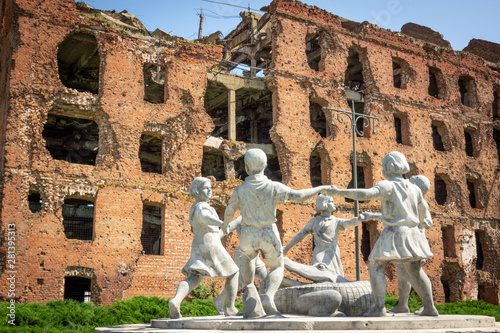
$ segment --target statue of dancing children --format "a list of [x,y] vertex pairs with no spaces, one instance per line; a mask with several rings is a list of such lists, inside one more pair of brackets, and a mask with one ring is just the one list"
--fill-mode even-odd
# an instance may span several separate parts
[[[398,288],[398,293],[399,297],[398,304],[388,312],[397,313],[409,313],[410,311],[408,305],[409,297],[411,290],[411,285],[409,281],[408,273],[402,264],[397,264]],[[426,207],[426,212],[425,216],[419,215],[420,221],[419,228],[423,241],[427,242],[425,234],[425,229],[431,228],[433,224],[431,215],[428,209],[428,204],[424,201],[423,203]],[[410,177],[409,181],[419,187],[424,197],[430,187],[430,181],[425,175],[418,175]],[[367,219],[376,219],[384,222],[382,215],[378,214],[364,213]],[[424,259],[420,260],[421,267],[425,264],[426,260]],[[414,313],[419,314],[423,311],[424,307],[423,307]]]
[[265,314],[279,314],[274,302],[274,296],[282,281],[284,271],[282,245],[276,223],[276,204],[288,202],[302,202],[323,191],[329,190],[331,186],[320,186],[310,189],[294,190],[278,182],[271,181],[263,174],[267,164],[267,156],[261,149],[249,149],[245,154],[245,169],[249,175],[242,184],[236,187],[227,205],[224,220],[224,231],[227,235],[227,227],[237,210],[240,210],[242,218],[241,229],[240,248],[243,255],[240,267],[240,273],[244,282],[244,286],[249,290],[254,290],[255,263],[253,259],[261,252],[269,265],[270,271],[266,279],[265,292],[260,298],[261,304],[250,302],[246,304],[244,298],[244,313],[251,313],[246,316],[259,316],[245,309],[246,305],[258,308],[262,304]]
[[195,203],[191,207],[189,213],[189,219],[194,236],[192,243],[191,254],[190,258],[182,270],[183,274],[188,277],[178,285],[175,297],[169,303],[169,308],[170,318],[176,319],[181,317],[180,308],[180,303],[195,287],[199,285],[204,278],[225,277],[226,281],[224,290],[226,291],[226,299],[225,316],[235,316],[238,312],[234,305],[237,292],[238,282],[238,268],[221,243],[219,229],[223,224],[216,212],[206,201],[212,196],[211,185],[209,178],[199,177],[194,179],[188,194],[196,199]]
[[407,272],[409,281],[421,298],[425,309],[419,314],[423,316],[437,316],[438,312],[433,303],[431,282],[421,267],[421,260],[433,257],[428,242],[422,235],[419,226],[428,209],[423,198],[421,190],[409,181],[403,178],[403,174],[409,172],[409,165],[402,153],[395,151],[388,154],[382,159],[383,173],[386,180],[379,182],[373,187],[369,189],[352,189],[340,190],[333,186],[329,194],[360,200],[381,199],[381,207],[384,229],[370,254],[369,259],[370,282],[375,304],[364,316],[386,316],[385,304],[386,280],[384,272],[387,264],[391,262],[403,265]]
[[296,234],[284,249],[284,255],[294,246],[300,242],[309,234],[313,234],[314,240],[314,247],[311,266],[298,263],[293,261],[288,258],[284,257],[284,264],[285,268],[315,282],[344,282],[349,281],[344,276],[338,244],[338,232],[357,225],[363,220],[364,215],[350,219],[345,219],[337,218],[330,214],[337,209],[333,198],[329,196],[319,195],[316,201],[316,211],[320,214],[310,220],[304,228],[300,232]]

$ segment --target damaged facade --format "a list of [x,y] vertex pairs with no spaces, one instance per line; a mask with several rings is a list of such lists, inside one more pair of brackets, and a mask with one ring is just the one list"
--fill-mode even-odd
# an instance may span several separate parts
[[[192,43],[158,30],[150,34],[131,14],[99,11],[72,0],[43,1],[7,0],[1,2],[0,105],[0,141],[2,257],[0,296],[9,299],[8,271],[16,270],[16,300],[21,301],[43,301],[70,298],[105,303],[136,295],[173,296],[190,252],[191,233],[187,215],[192,201],[186,194],[192,178],[202,175],[215,177],[213,204],[221,215],[234,187],[246,176],[242,156],[249,147],[263,148],[269,158],[267,176],[297,189],[328,183],[347,188],[352,182],[352,151],[351,138],[324,107],[348,110],[352,104],[360,112],[381,118],[374,134],[369,127],[357,141],[359,186],[368,187],[383,179],[381,157],[395,149],[405,154],[411,166],[411,175],[424,174],[433,184],[427,196],[435,226],[426,233],[434,256],[424,267],[431,279],[436,302],[473,299],[500,304],[500,200],[499,172],[500,150],[500,81],[499,44],[473,39],[465,51],[454,51],[438,32],[415,24],[406,24],[398,34],[367,23],[352,22],[315,7],[288,0],[271,2],[262,15],[243,11],[241,24],[223,40],[217,35]],[[312,203],[278,205],[278,225],[284,245],[288,242],[314,214]],[[382,229],[381,223],[369,222],[361,226],[361,279],[368,280],[367,257]],[[354,230],[341,233],[340,245],[346,278],[355,279]],[[290,257],[308,264],[313,245],[310,239],[293,248]],[[352,217],[353,203],[337,197],[338,217]],[[379,211],[378,200],[360,203],[360,211]],[[387,271],[390,291],[397,291],[394,267]],[[238,244],[236,234],[223,239],[230,253]],[[241,77],[228,73],[240,63],[250,67]],[[15,229],[15,241],[9,244],[9,230]]]

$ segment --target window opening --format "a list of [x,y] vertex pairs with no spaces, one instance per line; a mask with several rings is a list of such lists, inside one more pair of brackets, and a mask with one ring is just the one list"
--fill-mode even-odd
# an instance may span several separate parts
[[66,161],[72,163],[91,165],[95,165],[99,146],[99,131],[97,123],[91,120],[57,115],[49,113],[43,130],[42,135],[46,142],[46,147],[53,159]]
[[161,255],[161,246],[162,224],[162,210],[160,207],[153,205],[143,204],[143,225],[141,235],[141,242],[143,249],[143,253],[149,255]]
[[401,89],[402,87],[402,70],[401,66],[397,63],[393,61],[393,84],[395,88],[397,88]]
[[59,76],[61,81],[66,87],[75,89],[79,91],[88,92],[98,95],[99,85],[99,76],[100,60],[97,41],[94,35],[83,33],[75,33],[64,40],[59,46],[57,56],[58,62]]
[[157,135],[147,134],[142,134],[140,138],[139,155],[140,162],[141,166],[141,171],[145,172],[162,174],[162,152],[163,138]]
[[435,150],[440,151],[445,151],[444,145],[441,134],[438,127],[442,127],[435,124],[432,124],[432,132],[433,146]]
[[94,213],[94,203],[90,200],[71,198],[66,198],[62,207],[63,223],[65,235],[68,239],[91,240],[93,239]]
[[[357,168],[357,188],[366,188],[365,177],[365,172],[364,167],[358,165]],[[351,180],[348,185],[348,188],[354,188],[354,180],[351,175]],[[344,198],[346,202],[354,202],[354,200],[348,198]],[[359,203],[363,203],[367,201],[359,201]],[[351,163],[351,170],[352,168],[353,167]]]
[[151,64],[145,64],[143,68],[144,82],[144,100],[151,103],[157,104],[164,103],[165,99],[165,67],[159,65]]
[[86,303],[91,301],[91,279],[89,278],[81,277],[69,276],[64,278],[64,300],[71,299],[80,302],[84,302]]
[[362,227],[361,244],[361,253],[365,262],[368,261],[368,258],[371,251],[370,232],[370,231],[367,226],[367,223],[361,223]]
[[310,119],[311,125],[316,132],[323,138],[326,138],[328,134],[328,127],[326,118],[325,114],[321,105],[315,102],[311,101],[310,102],[310,108],[309,106],[310,114]]
[[496,88],[493,93],[492,112],[493,120],[496,120],[500,119],[500,112],[499,114],[500,106],[500,100],[499,96],[500,92],[500,88]]
[[443,287],[444,297],[445,295],[445,303],[450,303],[451,290],[450,287],[449,281],[445,280],[446,279],[441,278],[441,282]]
[[42,201],[40,193],[36,191],[30,191],[28,195],[28,202],[29,208],[32,213],[36,213],[41,211],[42,209]]
[[267,167],[266,168],[264,173],[270,180],[275,181],[281,182],[282,180],[282,175],[279,163],[278,157],[276,156],[272,156],[272,157],[268,155]]
[[467,75],[461,75],[459,78],[458,82],[462,105],[468,106],[470,107],[474,107],[476,101],[476,97],[474,93],[474,86],[475,88],[474,80],[473,78]]
[[321,47],[319,43],[320,38],[319,34],[308,34],[305,39],[306,47],[306,51],[307,61],[310,68],[316,71],[319,71],[319,64],[321,60]]
[[435,192],[435,198],[436,202],[440,205],[445,205],[445,204],[447,200],[447,188],[446,183],[440,176],[436,175],[435,178],[434,184]]
[[218,181],[225,180],[225,176],[224,157],[221,152],[213,151],[203,151],[202,172],[203,177],[213,176]]
[[474,156],[474,149],[472,137],[471,133],[469,131],[465,130],[464,132],[465,142],[465,147],[466,155],[469,156]]
[[440,98],[440,94],[438,82],[438,77],[440,78],[441,74],[440,70],[434,67],[429,67],[429,79],[428,94],[433,97],[436,98]]
[[321,157],[318,151],[316,149],[311,153],[310,158],[310,177],[313,188],[314,187],[322,185],[322,174],[321,161]]
[[345,89],[357,92],[365,89],[363,74],[363,66],[359,59],[359,53],[352,48],[349,48],[347,61],[348,65],[345,74],[345,81],[344,79]]
[[484,266],[484,250],[485,232],[482,230],[475,230],[476,250],[476,256],[477,254],[476,261],[476,269],[478,270],[482,270]]

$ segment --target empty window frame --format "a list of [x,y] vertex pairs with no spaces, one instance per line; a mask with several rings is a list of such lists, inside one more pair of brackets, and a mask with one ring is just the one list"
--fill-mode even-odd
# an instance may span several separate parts
[[41,197],[40,192],[36,191],[29,191],[28,198],[28,202],[29,208],[32,213],[37,213],[41,211],[42,209],[42,201]]
[[97,123],[92,120],[76,118],[72,117],[49,113],[43,130],[42,135],[46,143],[46,147],[53,159],[66,161],[72,163],[91,165],[95,165],[99,146],[99,131]]
[[268,156],[267,166],[264,172],[264,173],[270,180],[275,181],[281,182],[282,180],[282,175],[278,158],[278,156],[269,156],[268,154],[267,158]]
[[[370,166],[363,166],[358,164],[357,167],[357,188],[366,188],[367,179],[369,175],[371,175],[370,169],[369,171]],[[348,185],[348,188],[354,188],[354,179],[351,175],[351,179]],[[354,200],[348,198],[344,198],[346,202],[353,202]],[[369,201],[358,201],[361,203],[367,202]],[[351,163],[351,171],[353,166]],[[352,175],[352,171],[351,174]]]
[[94,205],[93,201],[87,199],[71,198],[66,198],[62,207],[62,209],[64,232],[68,239],[89,240],[93,240],[94,216]]
[[445,146],[446,148],[445,142],[447,138],[447,131],[445,126],[444,123],[440,122],[432,122],[431,127],[432,125],[432,134],[433,146],[435,150],[440,151],[446,151]]
[[139,152],[139,156],[141,167],[141,171],[145,172],[162,174],[162,157],[163,137],[159,135],[148,133],[143,133],[140,138]]
[[429,72],[429,79],[428,94],[433,97],[439,99],[441,99],[443,94],[443,81],[442,72],[438,68],[429,66],[428,68]]
[[310,178],[312,186],[314,187],[318,186],[323,185],[322,180],[322,176],[321,157],[319,152],[317,149],[313,150],[310,156]]
[[439,175],[435,175],[434,184],[434,190],[435,199],[438,205],[445,205],[447,201],[447,185],[444,179]]
[[493,139],[496,145],[497,151],[497,155],[499,163],[500,163],[500,129],[495,129],[494,127],[493,132]]
[[64,299],[70,299],[75,300],[81,302],[91,302],[91,293],[92,281],[90,278],[75,276],[68,276],[64,278]]
[[483,270],[484,266],[485,252],[486,241],[485,237],[486,235],[484,230],[475,230],[474,236],[475,234],[476,252],[476,269],[479,270]]
[[141,242],[143,249],[143,254],[152,255],[161,255],[162,239],[162,210],[159,206],[150,204],[143,203],[143,225],[141,235]]
[[369,223],[361,223],[362,227],[361,232],[361,254],[364,261],[367,262],[368,260],[369,255],[371,251],[371,235],[370,228],[373,224],[374,223],[367,224]]
[[392,60],[393,87],[400,89],[406,89],[410,79],[410,71],[409,64],[404,60],[399,58],[393,57]]
[[310,108],[309,106],[310,114],[310,121],[313,128],[322,138],[326,138],[329,134],[329,130],[325,114],[321,105],[315,102],[310,101]]
[[226,179],[225,172],[225,168],[224,157],[222,153],[218,151],[213,150],[209,151],[203,151],[202,170],[202,176],[205,177],[212,176],[218,181],[222,181]]
[[474,79],[468,75],[460,75],[458,82],[461,104],[465,106],[474,107],[477,105],[477,97],[475,92],[476,90]]
[[396,135],[396,142],[400,144],[408,145],[410,144],[409,135],[409,125],[408,118],[406,115],[402,114],[394,114],[394,124]]
[[61,81],[66,87],[95,94],[98,94],[99,86],[99,77],[100,59],[98,49],[98,44],[94,35],[83,33],[75,33],[66,38],[59,46],[57,56],[58,62],[59,76]]
[[143,68],[144,82],[144,100],[151,103],[157,104],[164,103],[165,99],[165,67],[155,64],[145,64]]
[[483,208],[481,203],[479,199],[479,188],[480,184],[479,180],[473,179],[467,179],[466,184],[467,182],[467,188],[469,195],[468,194],[469,202],[471,208],[479,209]]
[[320,36],[319,34],[307,34],[305,40],[306,50],[307,62],[310,68],[316,71],[319,71],[320,67],[321,55]]
[[492,113],[493,120],[499,120],[500,118],[500,86],[494,86],[493,91]]
[[364,90],[365,86],[363,74],[363,66],[359,58],[359,54],[352,46],[348,52],[347,64],[348,64],[347,68],[345,72],[345,79],[344,81],[345,89],[351,90],[356,92]]
[[464,131],[465,147],[465,151],[467,156],[476,157],[478,156],[479,151],[476,146],[477,138],[476,140],[477,132],[475,129],[467,128],[465,128]]

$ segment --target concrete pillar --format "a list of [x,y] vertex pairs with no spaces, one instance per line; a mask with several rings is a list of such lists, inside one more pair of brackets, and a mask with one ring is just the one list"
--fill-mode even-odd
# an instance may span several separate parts
[[228,139],[231,140],[236,140],[236,96],[235,92],[237,92],[233,89],[229,89],[228,92]]

